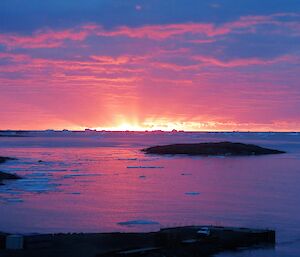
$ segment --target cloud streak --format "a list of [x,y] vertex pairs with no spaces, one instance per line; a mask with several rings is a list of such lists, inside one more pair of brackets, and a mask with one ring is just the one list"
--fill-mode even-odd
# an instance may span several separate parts
[[[40,28],[30,33],[5,32],[0,34],[0,87],[1,91],[0,114],[4,119],[3,128],[33,128],[34,124],[40,124],[39,129],[51,126],[73,128],[95,127],[102,128],[123,127],[131,123],[144,129],[173,128],[192,130],[300,130],[299,116],[296,112],[300,107],[299,73],[300,55],[300,27],[296,25],[300,18],[297,13],[275,13],[268,15],[248,15],[222,22],[194,21],[131,26],[127,24],[108,28],[100,24],[88,22],[72,27],[61,29]],[[143,7],[137,10],[140,14],[148,8]],[[223,9],[222,5],[212,9]],[[23,117],[17,122],[18,115]]]
[[[39,30],[30,35],[9,34],[5,33],[0,34],[0,43],[11,49],[16,48],[54,48],[63,47],[66,41],[83,41],[88,37],[92,36],[107,37],[117,37],[144,38],[154,40],[165,40],[174,37],[182,36],[186,34],[205,36],[205,39],[194,39],[194,42],[207,43],[212,42],[212,38],[225,35],[232,33],[254,33],[257,26],[270,25],[274,26],[277,29],[289,28],[299,33],[300,27],[295,25],[299,23],[300,15],[292,13],[282,13],[266,16],[246,16],[234,21],[225,23],[221,25],[216,25],[212,23],[187,23],[175,24],[151,25],[136,27],[121,26],[111,30],[104,29],[101,25],[91,24],[82,25],[75,29],[57,30]],[[285,18],[288,17],[292,17],[296,19],[296,21],[283,21],[278,18]]]

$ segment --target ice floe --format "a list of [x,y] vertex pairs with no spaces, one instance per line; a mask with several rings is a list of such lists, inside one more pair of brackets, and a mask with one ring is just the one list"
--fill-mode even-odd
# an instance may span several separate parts
[[161,166],[127,166],[127,168],[132,169],[161,169],[165,167]]
[[64,175],[63,178],[68,178],[83,177],[87,177],[98,176],[102,176],[102,174],[66,174],[68,175]]
[[199,195],[201,193],[199,192],[187,192],[184,194],[188,195],[193,196]]
[[3,201],[9,203],[22,203],[23,201],[23,199],[19,198],[2,198]]
[[117,158],[117,160],[124,161],[135,161],[139,159],[135,158]]

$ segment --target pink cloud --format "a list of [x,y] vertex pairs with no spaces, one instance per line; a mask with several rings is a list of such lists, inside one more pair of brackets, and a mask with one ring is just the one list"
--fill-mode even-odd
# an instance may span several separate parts
[[142,61],[149,57],[147,56],[136,56],[124,55],[116,57],[106,56],[101,56],[93,55],[92,54],[91,59],[102,65],[118,65],[131,64],[138,63],[141,61]]
[[299,17],[295,14],[289,14],[291,13],[283,14],[277,14],[266,16],[246,16],[242,17],[238,20],[230,22],[217,26],[212,23],[187,23],[177,24],[155,25],[151,25],[140,27],[134,28],[125,26],[116,28],[116,29],[109,31],[103,30],[100,26],[92,28],[96,31],[95,33],[100,36],[125,36],[135,38],[148,38],[156,40],[163,40],[175,36],[186,34],[188,33],[200,35],[204,35],[208,37],[212,37],[229,34],[229,33],[243,29],[247,29],[252,30],[254,26],[260,25],[264,25],[268,24],[280,26],[290,23],[276,20],[276,18],[288,16]]
[[45,31],[38,31],[33,34],[34,35],[26,36],[14,34],[0,34],[0,44],[4,44],[9,48],[56,48],[62,46],[65,40],[82,41],[87,37],[89,29],[79,31],[75,31],[71,29],[68,30],[58,31],[49,30]]
[[133,27],[123,26],[110,30],[105,30],[102,26],[95,24],[86,24],[76,29],[56,30],[40,30],[31,35],[26,36],[17,34],[0,34],[0,44],[6,45],[9,49],[16,48],[55,48],[64,46],[65,40],[79,41],[79,42],[83,41],[89,36],[112,37],[116,37],[121,36],[133,38],[147,38],[153,40],[165,40],[171,37],[181,36],[185,34],[189,34],[201,36],[207,38],[195,39],[193,43],[209,43],[215,37],[229,34],[235,32],[240,33],[251,32],[255,32],[255,27],[259,25],[271,25],[293,29],[299,32],[299,27],[295,21],[281,21],[277,18],[286,17],[299,17],[295,14],[288,13],[286,14],[275,14],[267,16],[245,16],[235,21],[222,24],[218,26],[212,23],[187,23],[156,25],[147,25],[139,27]]
[[283,55],[285,56],[280,56],[272,59],[252,58],[237,59],[233,59],[228,61],[222,61],[216,58],[208,56],[194,56],[193,59],[205,64],[215,66],[226,68],[230,68],[246,66],[257,65],[270,65],[278,63],[297,63],[300,61],[299,57],[295,56],[287,55]]
[[8,53],[4,52],[0,52],[0,59],[8,59],[12,60],[16,62],[19,62],[27,60],[30,58],[28,55],[22,54]]

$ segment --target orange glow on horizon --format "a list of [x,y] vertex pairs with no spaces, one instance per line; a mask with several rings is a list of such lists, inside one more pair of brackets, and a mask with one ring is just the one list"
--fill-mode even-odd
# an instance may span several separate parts
[[138,122],[130,123],[132,122],[122,122],[117,125],[109,127],[98,127],[88,128],[90,129],[99,131],[103,130],[108,131],[135,131],[139,132],[144,131],[166,131],[166,132],[174,130],[178,131],[193,132],[229,132],[233,131],[246,132],[291,132],[300,131],[300,126],[297,130],[289,129],[289,123],[279,123],[270,125],[264,124],[241,124],[230,122],[224,123],[211,121],[207,122],[192,122],[174,121],[165,119],[157,120],[158,121],[148,120],[140,123]]

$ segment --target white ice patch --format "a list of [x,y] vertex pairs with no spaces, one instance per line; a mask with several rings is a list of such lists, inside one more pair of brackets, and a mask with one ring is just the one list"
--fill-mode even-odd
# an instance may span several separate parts
[[135,161],[138,159],[136,158],[119,158],[116,160],[125,161]]
[[188,195],[193,196],[199,195],[201,193],[199,192],[187,192],[184,194]]
[[146,162],[155,161],[161,159],[158,157],[154,157],[150,158],[151,157],[147,158],[142,158],[137,160],[140,162]]
[[84,177],[89,177],[98,176],[102,176],[102,174],[67,174],[69,175],[64,175],[63,178],[69,178]]
[[17,198],[1,198],[5,201],[3,202],[12,203],[19,203],[23,202],[23,199]]
[[32,173],[25,176],[27,177],[52,177],[53,175],[53,174],[45,172],[35,172],[37,173]]
[[128,169],[161,169],[165,167],[162,166],[127,166]]

